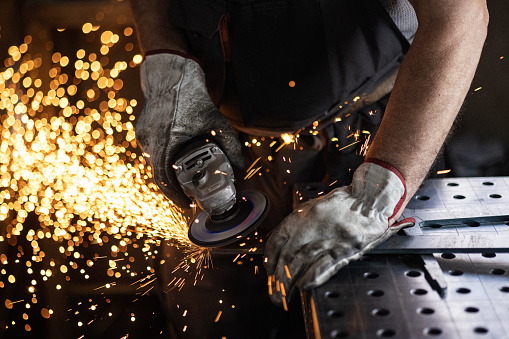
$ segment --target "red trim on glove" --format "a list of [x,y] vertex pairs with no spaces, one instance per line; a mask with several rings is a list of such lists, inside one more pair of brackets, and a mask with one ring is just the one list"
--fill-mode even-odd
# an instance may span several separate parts
[[168,49],[157,49],[155,50],[148,51],[145,53],[145,57],[149,55],[164,54],[171,54],[178,55],[185,58],[190,59],[200,64],[200,61],[195,57],[189,54],[184,53],[179,51]]
[[[404,179],[400,172],[394,167],[391,165],[385,162],[378,159],[370,158],[363,161],[369,163],[373,163],[382,167],[396,174],[401,181],[404,187],[404,193],[403,195],[397,204],[392,215],[389,217],[389,221],[391,219],[398,213],[406,199],[407,191],[406,184]],[[393,225],[388,227],[390,227],[397,225],[396,224]],[[415,224],[415,219],[414,222]]]
[[405,218],[396,223],[395,223],[390,227],[395,227],[405,223],[412,222],[415,226],[416,222],[415,218],[411,217],[408,218]]

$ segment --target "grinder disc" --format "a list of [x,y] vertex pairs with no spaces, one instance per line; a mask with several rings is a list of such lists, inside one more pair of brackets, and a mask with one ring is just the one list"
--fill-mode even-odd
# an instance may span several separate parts
[[268,199],[263,193],[251,190],[247,190],[237,193],[239,210],[235,217],[226,219],[223,221],[212,221],[210,216],[206,212],[202,211],[190,225],[188,233],[189,239],[195,244],[202,247],[218,247],[230,244],[245,236],[254,230],[263,220],[268,210]]

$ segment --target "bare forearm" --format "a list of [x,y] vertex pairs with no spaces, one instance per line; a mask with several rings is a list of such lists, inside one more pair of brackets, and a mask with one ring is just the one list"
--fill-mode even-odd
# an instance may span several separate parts
[[[452,125],[466,95],[475,72],[486,34],[487,12],[475,9],[454,11],[455,1],[439,1],[425,0],[426,2],[414,3],[419,21],[419,27],[412,45],[401,67],[382,124],[367,156],[379,159],[391,164],[398,169],[406,180],[408,192],[407,202],[415,192],[426,175],[442,145]],[[483,9],[482,4],[477,3],[477,9]]]
[[170,19],[170,0],[130,0],[131,6],[136,25],[140,47],[143,53],[153,50],[162,49],[170,49],[186,53],[187,49],[184,32],[173,24]]

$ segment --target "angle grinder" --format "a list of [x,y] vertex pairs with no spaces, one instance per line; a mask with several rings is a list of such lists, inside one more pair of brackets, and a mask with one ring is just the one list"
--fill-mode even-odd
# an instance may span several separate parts
[[234,175],[232,167],[223,151],[215,143],[204,140],[196,140],[184,148],[177,157],[173,167],[175,171],[177,179],[185,194],[198,205],[202,211],[191,222],[188,232],[189,239],[195,244],[202,247],[220,247],[230,244],[247,235],[260,225],[267,213],[269,208],[268,199],[263,193],[252,190],[241,191],[237,193],[234,184]]

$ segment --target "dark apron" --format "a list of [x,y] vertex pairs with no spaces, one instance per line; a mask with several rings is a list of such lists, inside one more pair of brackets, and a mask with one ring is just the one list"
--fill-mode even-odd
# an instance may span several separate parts
[[[379,1],[367,0],[346,1],[342,0],[288,0],[284,1],[266,0],[174,0],[172,14],[175,24],[185,29],[188,35],[191,52],[200,59],[207,75],[207,84],[215,104],[219,103],[224,83],[224,70],[225,52],[230,58],[236,93],[240,107],[239,117],[231,117],[236,123],[240,121],[243,126],[279,131],[295,131],[338,113],[341,105],[371,92],[382,82],[397,70],[409,45]],[[225,46],[225,30],[221,34],[220,23],[227,23],[227,42]],[[295,84],[292,88],[290,82]]]
[[[371,92],[397,69],[408,44],[378,1],[356,0],[349,1],[333,0],[314,1],[308,0],[266,1],[173,0],[173,21],[186,30],[192,54],[199,58],[206,73],[209,91],[215,103],[220,105],[232,93],[239,105],[238,116],[229,116],[230,121],[239,121],[245,126],[256,126],[274,130],[297,130],[315,121],[337,114],[339,104]],[[164,289],[165,305],[168,311],[168,325],[179,338],[305,338],[299,305],[290,305],[290,313],[274,307],[267,297],[265,273],[260,255],[243,258],[241,267],[235,263],[235,255],[227,256],[214,255],[214,269],[205,270],[205,277],[194,286],[190,275],[182,270],[175,272],[161,272],[158,280]],[[266,138],[261,147],[242,147],[247,165],[256,161],[264,175],[244,180],[245,172],[238,169],[236,185],[237,190],[252,189],[264,191],[273,205],[265,222],[258,230],[261,237],[291,211],[292,183],[321,181],[326,172],[330,182],[337,180],[337,184],[349,183],[354,170],[364,159],[358,147],[344,147],[353,142],[352,131],[367,129],[374,133],[382,117],[381,101],[343,118],[341,122],[331,124],[318,135],[301,135],[296,150],[293,144],[286,145],[276,154],[275,147],[269,147],[273,139],[282,145],[282,140]],[[177,274],[189,280],[181,290],[168,291],[168,285]],[[164,250],[177,264],[183,252],[175,247],[165,246]],[[255,137],[240,132],[241,143],[249,142]],[[214,318],[222,310],[220,321],[216,322]],[[290,81],[296,82],[294,87],[289,86]],[[184,309],[188,315],[183,317]]]

